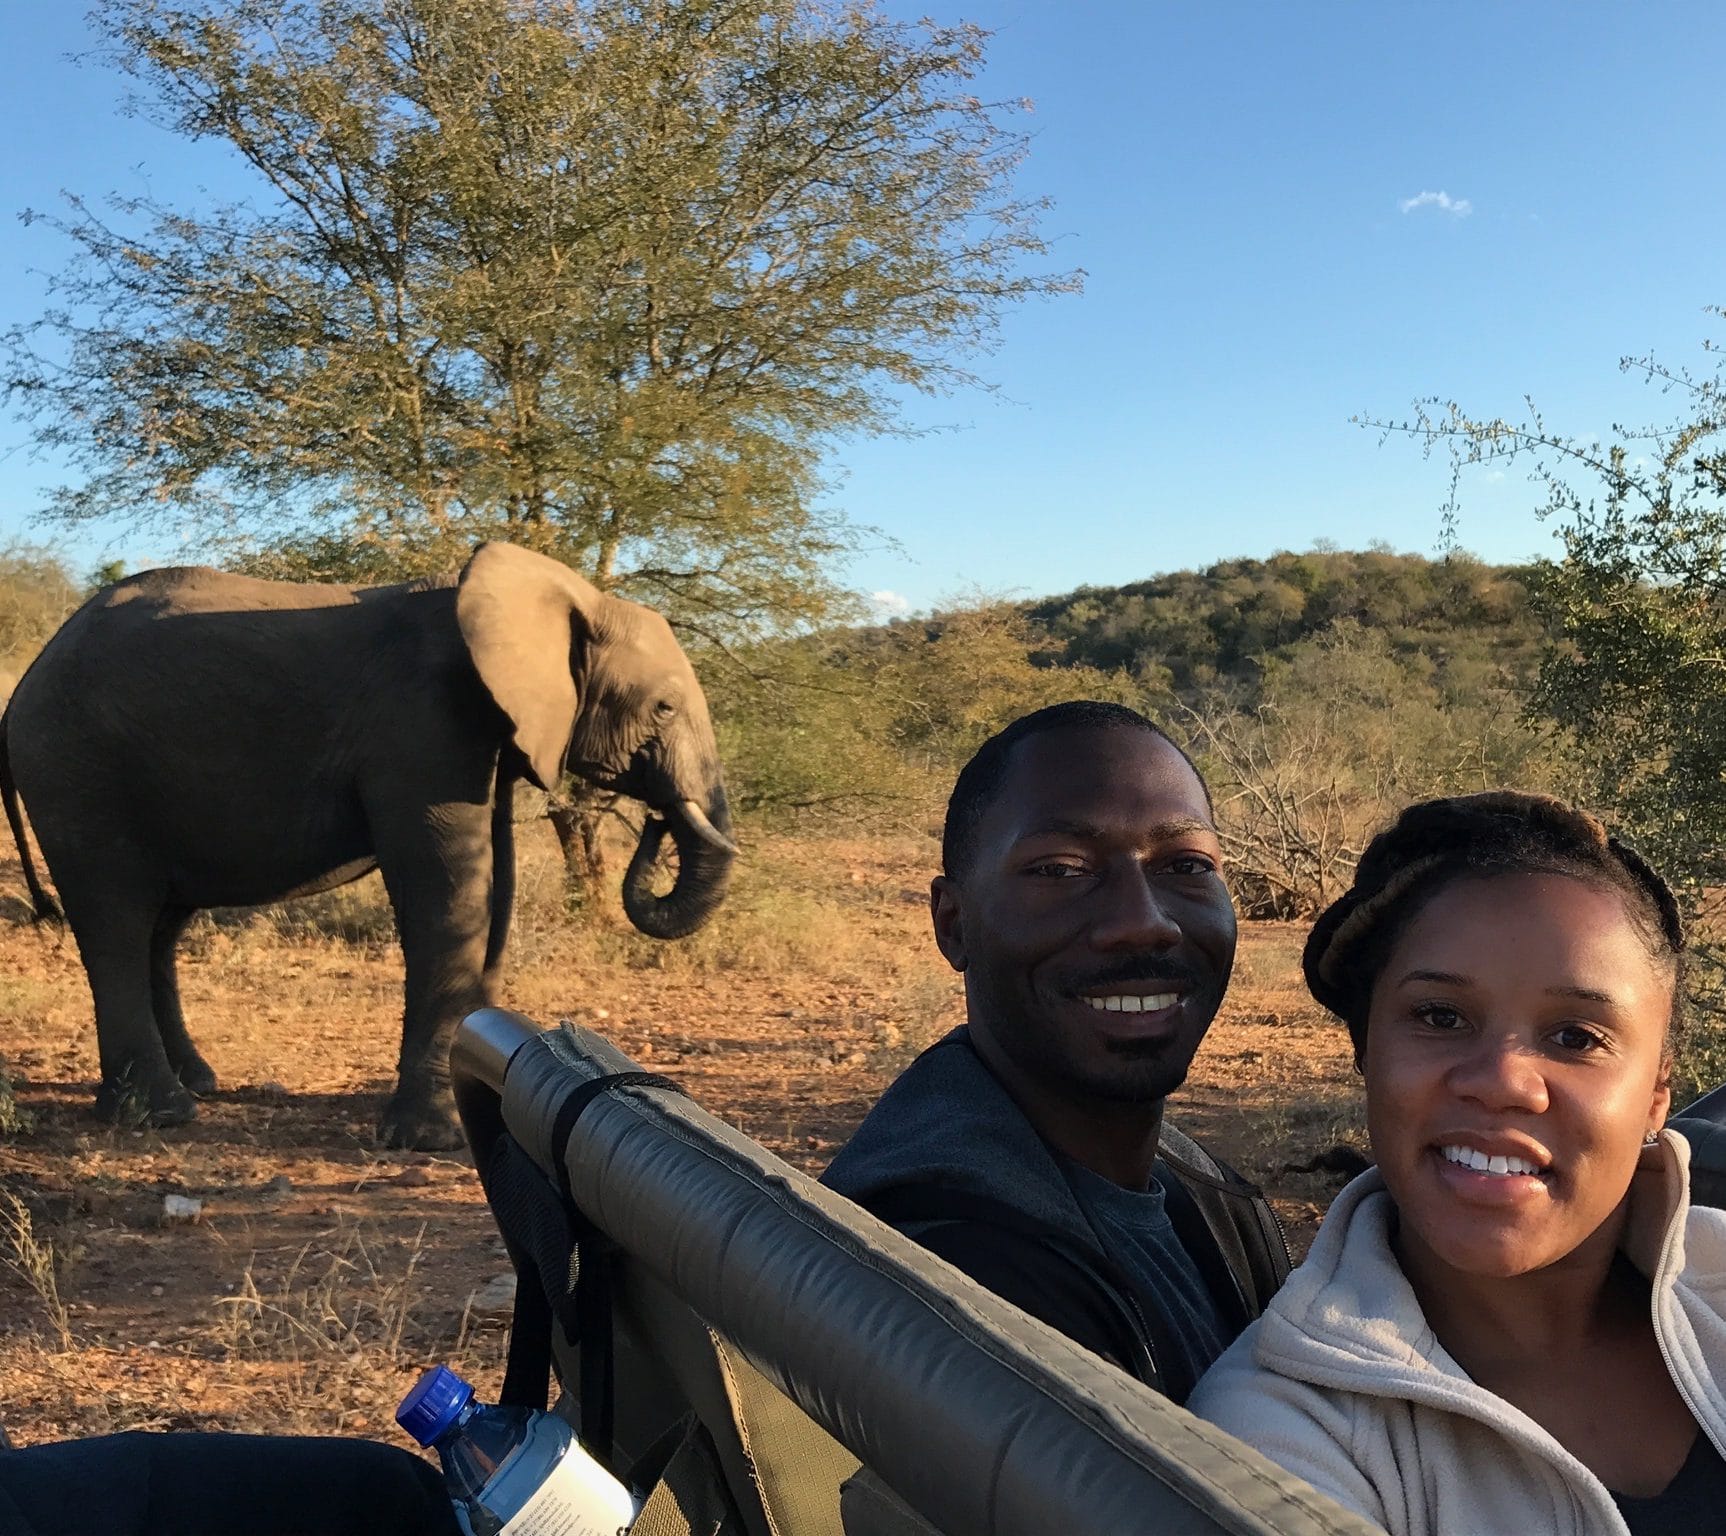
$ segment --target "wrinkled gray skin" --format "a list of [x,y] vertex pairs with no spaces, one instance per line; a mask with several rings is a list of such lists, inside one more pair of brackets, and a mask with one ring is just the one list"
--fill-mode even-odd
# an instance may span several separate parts
[[[186,1031],[175,978],[175,943],[194,911],[316,893],[380,868],[397,918],[407,967],[399,1082],[379,1131],[390,1146],[449,1147],[461,1141],[450,1108],[447,1054],[455,1024],[494,997],[512,898],[511,790],[517,776],[549,789],[564,768],[655,808],[624,883],[625,909],[641,931],[671,939],[698,928],[723,898],[735,852],[712,728],[698,680],[663,617],[600,592],[558,562],[507,544],[482,545],[458,578],[368,589],[266,582],[200,568],[143,572],[95,595],[50,640],[0,717],[0,785],[39,915],[52,913],[23,838],[15,800],[21,796],[82,956],[94,998],[102,1075],[98,1112],[168,1125],[189,1120],[216,1080]],[[677,884],[662,897],[648,887],[652,853],[668,830],[680,854]]]

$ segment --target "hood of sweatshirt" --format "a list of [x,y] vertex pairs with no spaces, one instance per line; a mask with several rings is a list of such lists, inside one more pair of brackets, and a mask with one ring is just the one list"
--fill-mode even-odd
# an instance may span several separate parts
[[[1359,1175],[1337,1196],[1305,1261],[1274,1297],[1252,1338],[1252,1359],[1264,1369],[1323,1388],[1400,1398],[1479,1417],[1516,1412],[1476,1385],[1438,1340],[1392,1250],[1395,1208],[1376,1167]],[[1726,1212],[1691,1210],[1688,1199],[1689,1144],[1669,1130],[1645,1156],[1633,1179],[1623,1252],[1653,1284],[1655,1320],[1664,1348],[1702,1363],[1693,1314],[1716,1315],[1726,1277]],[[1714,1272],[1684,1274],[1688,1248],[1697,1247]],[[1685,1389],[1684,1372],[1675,1360],[1675,1377]]]

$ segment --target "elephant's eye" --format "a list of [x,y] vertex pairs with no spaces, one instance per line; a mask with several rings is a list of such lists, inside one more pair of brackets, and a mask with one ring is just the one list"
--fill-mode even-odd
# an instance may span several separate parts
[[676,706],[670,700],[661,700],[655,706],[655,715],[662,720],[668,718],[676,712]]

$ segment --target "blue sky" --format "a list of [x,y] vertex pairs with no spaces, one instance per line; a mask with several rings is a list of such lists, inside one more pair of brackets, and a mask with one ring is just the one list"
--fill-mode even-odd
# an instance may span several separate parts
[[[842,445],[833,460],[839,505],[898,541],[859,560],[848,579],[914,608],[969,590],[1037,595],[1327,540],[1431,551],[1447,482],[1443,465],[1349,424],[1356,412],[1402,416],[1417,395],[1453,396],[1478,414],[1515,413],[1530,392],[1555,426],[1584,435],[1663,416],[1660,396],[1618,375],[1619,356],[1645,352],[1696,365],[1703,337],[1726,332],[1703,309],[1726,300],[1726,217],[1716,152],[1726,107],[1716,68],[1726,49],[1726,8],[1705,0],[1641,5],[1301,3],[1133,0],[889,0],[892,11],[976,20],[992,30],[987,93],[1035,100],[1022,191],[1050,195],[1058,264],[1087,270],[1085,293],[1014,311],[981,371],[1000,391],[913,402],[911,420],[951,431]],[[51,205],[59,190],[188,193],[222,164],[116,111],[118,81],[63,56],[88,44],[76,11],[49,0],[11,0],[0,67],[1,213]],[[1461,540],[1489,559],[1516,559],[1551,547],[1533,489],[1516,474],[1466,483]],[[35,315],[59,249],[49,234],[0,217],[0,324]],[[53,467],[29,462],[15,421],[1,422],[0,532],[42,535],[26,519]],[[79,561],[117,555],[135,565],[182,557],[115,524],[70,546]]]

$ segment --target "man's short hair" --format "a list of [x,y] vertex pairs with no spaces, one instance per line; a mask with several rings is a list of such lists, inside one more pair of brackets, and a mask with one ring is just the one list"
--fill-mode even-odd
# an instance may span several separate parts
[[1069,700],[1042,708],[1015,720],[984,742],[960,772],[948,802],[942,837],[943,871],[948,878],[958,879],[974,855],[977,828],[1006,780],[1014,747],[1027,738],[1050,731],[1119,728],[1142,730],[1169,744],[1193,770],[1204,793],[1207,809],[1212,808],[1209,790],[1191,757],[1166,731],[1144,715],[1124,705],[1094,700]]

